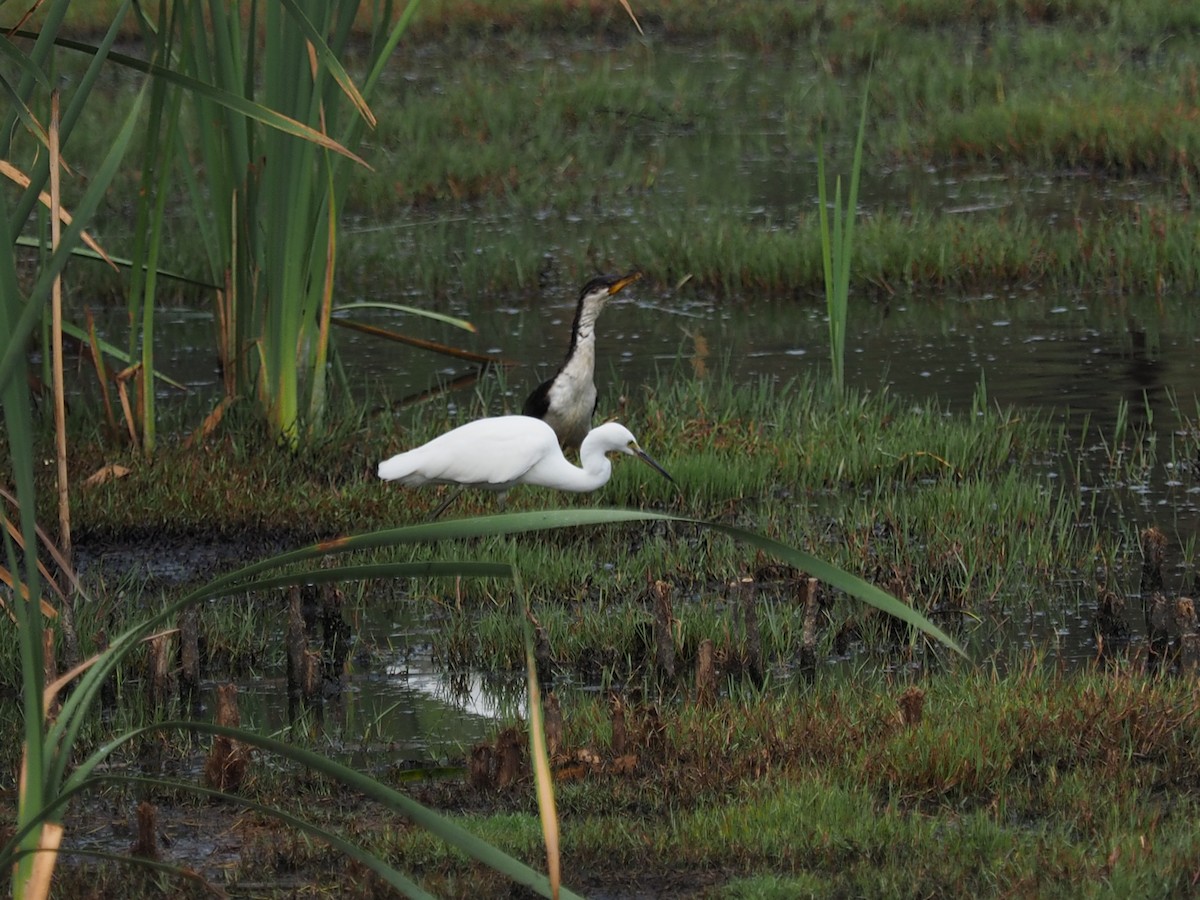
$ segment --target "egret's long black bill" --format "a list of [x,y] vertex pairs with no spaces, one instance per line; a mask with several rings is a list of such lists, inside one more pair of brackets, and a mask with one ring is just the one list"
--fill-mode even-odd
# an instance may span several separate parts
[[656,461],[652,457],[639,447],[634,449],[635,456],[656,470],[669,481],[675,483],[673,477]]

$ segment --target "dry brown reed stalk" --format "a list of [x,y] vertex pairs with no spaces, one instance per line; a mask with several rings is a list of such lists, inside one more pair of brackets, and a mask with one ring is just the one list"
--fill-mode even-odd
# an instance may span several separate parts
[[157,860],[159,856],[157,834],[157,807],[147,801],[143,801],[138,804],[136,813],[137,827],[135,839],[129,851],[132,855],[146,859]]
[[496,786],[502,789],[514,784],[525,773],[525,741],[523,733],[514,728],[507,728],[498,736],[495,751],[498,758],[498,764],[495,781]]
[[757,586],[752,577],[741,578],[741,599],[745,637],[745,671],[756,686],[761,686],[765,681],[765,671],[762,658],[761,637],[759,628],[757,603],[758,599]]
[[611,723],[611,743],[610,747],[613,757],[623,756],[627,750],[627,729],[624,705],[621,698],[614,692],[610,697]]
[[[205,769],[205,783],[215,789],[228,792],[236,791],[242,784],[248,769],[250,754],[248,748],[240,742],[227,736],[218,734],[214,738]],[[216,724],[234,729],[240,726],[240,715],[237,703],[237,686],[231,683],[217,687],[217,701]]]
[[910,727],[917,725],[921,722],[925,697],[925,691],[915,686],[911,686],[903,692],[898,700],[899,714],[899,720],[901,724]]
[[706,638],[700,642],[698,647],[696,673],[696,703],[703,706],[711,704],[715,698],[717,682],[714,645],[711,639]]
[[302,707],[307,706],[316,695],[318,676],[317,658],[309,647],[302,606],[302,587],[294,584],[289,590],[288,622],[287,627],[287,663],[289,715],[294,718]]
[[198,704],[200,675],[199,624],[198,612],[195,607],[187,607],[178,617],[178,626],[180,645],[179,695],[183,709],[196,712]]
[[803,616],[799,665],[804,671],[811,672],[816,667],[816,646],[818,622],[820,607],[818,596],[818,580],[810,577],[804,579],[801,583],[797,599],[803,610]]
[[557,760],[561,754],[563,730],[563,716],[560,702],[554,691],[547,691],[544,712],[544,727],[547,752],[551,761]]
[[653,585],[655,605],[656,668],[661,678],[668,682],[673,682],[676,674],[676,652],[674,636],[674,621],[672,603],[672,587],[668,581],[656,580]]
[[1141,532],[1140,538],[1143,560],[1141,579],[1141,590],[1143,594],[1162,589],[1164,583],[1162,569],[1164,562],[1167,539],[1164,533],[1156,527],[1151,526]]
[[151,709],[160,707],[168,702],[170,691],[170,652],[171,648],[170,635],[164,632],[155,636],[148,641],[148,701]]

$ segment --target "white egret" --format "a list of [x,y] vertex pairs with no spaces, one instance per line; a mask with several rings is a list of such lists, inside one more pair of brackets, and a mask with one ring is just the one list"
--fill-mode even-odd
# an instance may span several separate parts
[[398,481],[407,486],[430,484],[452,484],[485,488],[502,494],[515,484],[528,484],[575,492],[591,492],[603,486],[610,479],[612,468],[608,452],[619,452],[641,459],[671,481],[671,476],[639,446],[633,435],[622,424],[610,422],[591,430],[582,441],[580,452],[581,467],[575,466],[565,458],[553,428],[542,420],[526,416],[511,415],[476,420],[454,429],[416,448],[399,454],[379,463],[378,474],[381,479]]
[[571,340],[565,359],[553,377],[540,385],[528,396],[523,409],[524,415],[544,420],[552,427],[564,449],[579,449],[589,431],[598,400],[594,378],[595,356],[595,322],[608,299],[642,277],[637,271],[618,276],[599,276],[588,281],[581,291],[572,327]]

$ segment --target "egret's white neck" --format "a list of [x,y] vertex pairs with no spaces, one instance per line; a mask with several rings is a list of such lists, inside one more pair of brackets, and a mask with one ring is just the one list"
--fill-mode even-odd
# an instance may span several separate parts
[[527,483],[543,485],[570,492],[591,492],[604,485],[610,478],[612,470],[612,463],[603,450],[593,445],[590,448],[585,437],[580,453],[582,468],[576,466],[560,455],[541,464],[536,472],[531,472],[527,479]]

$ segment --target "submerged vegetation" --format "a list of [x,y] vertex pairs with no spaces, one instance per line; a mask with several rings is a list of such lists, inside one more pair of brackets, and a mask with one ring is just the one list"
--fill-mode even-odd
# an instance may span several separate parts
[[[948,290],[1106,297],[1099,317],[1125,314],[1117,295],[1148,294],[1166,321],[1198,285],[1199,12],[1172,0],[1110,2],[631,3],[641,34],[620,3],[430,1],[343,12],[321,103],[302,91],[310,66],[329,64],[290,3],[261,5],[300,29],[263,52],[286,65],[296,117],[353,143],[347,149],[253,109],[272,160],[237,155],[252,85],[237,48],[258,48],[247,22],[225,21],[226,52],[189,51],[197,72],[213,57],[232,92],[143,90],[138,64],[102,62],[117,38],[137,52],[151,29],[109,19],[122,3],[44,3],[30,29],[70,10],[64,29],[103,48],[94,56],[15,42],[0,74],[12,95],[36,98],[12,113],[4,152],[40,178],[49,164],[40,123],[50,80],[83,87],[66,99],[62,201],[127,267],[110,271],[37,243],[51,215],[30,216],[36,189],[0,207],[3,242],[26,239],[0,268],[5,527],[0,600],[16,625],[0,631],[0,687],[23,703],[0,706],[0,744],[11,773],[0,852],[19,892],[56,846],[60,804],[72,801],[55,888],[61,895],[146,896],[226,882],[234,892],[476,896],[510,890],[509,876],[546,894],[559,856],[534,751],[545,744],[555,776],[564,883],[580,891],[738,897],[927,894],[1135,896],[1185,893],[1195,885],[1198,622],[1191,599],[1197,546],[1167,559],[1165,536],[1122,514],[1154,470],[1166,469],[1180,495],[1197,489],[1200,412],[1179,396],[1170,446],[1161,446],[1123,398],[1113,430],[1069,432],[1048,415],[995,407],[981,379],[969,410],[876,390],[832,390],[822,377],[737,384],[723,370],[672,371],[625,391],[619,416],[675,477],[674,486],[621,463],[601,493],[575,497],[518,487],[507,502],[523,525],[494,526],[492,496],[467,491],[433,543],[353,535],[425,521],[446,491],[397,489],[373,477],[377,461],[473,417],[506,412],[512,396],[485,377],[470,397],[400,409],[349,382],[336,350],[334,297],[468,317],[474,302],[576,281],[581,273],[636,264],[663,301],[702,294],[815,305],[826,284],[817,173],[862,173],[843,215],[854,224],[852,265],[838,269],[841,312],[867,296],[937,306]],[[459,681],[481,670],[519,694],[485,739],[398,755],[384,715],[347,716],[346,686],[396,677],[395,639]],[[150,345],[158,303],[212,307],[226,395],[155,408]],[[61,269],[82,358],[65,427],[72,475],[68,530],[53,470],[60,434],[22,378],[27,347],[58,330],[35,322]],[[287,673],[288,723],[273,734],[234,732],[227,687],[216,692],[217,724],[201,709],[200,676],[262,688]],[[39,578],[23,554],[39,543],[34,524],[77,553],[83,581],[36,612]],[[809,576],[831,566],[899,598],[937,627],[921,632],[854,600],[853,579]],[[112,296],[129,316],[126,353],[83,324]],[[627,506],[597,527],[529,531],[521,517],[552,505],[583,522]],[[1066,618],[1089,630],[1093,661],[1054,657]],[[270,203],[247,218],[246,171],[305,216]],[[277,325],[232,336],[233,298]],[[298,352],[316,366],[305,403],[287,373]],[[371,82],[371,115],[349,106],[348,77]],[[55,695],[56,663],[93,662]],[[298,546],[279,569],[228,570]],[[940,628],[966,648],[965,658],[926,636]],[[283,145],[302,175],[275,179]],[[548,693],[525,694],[527,666]],[[736,543],[723,527],[760,536]]]

